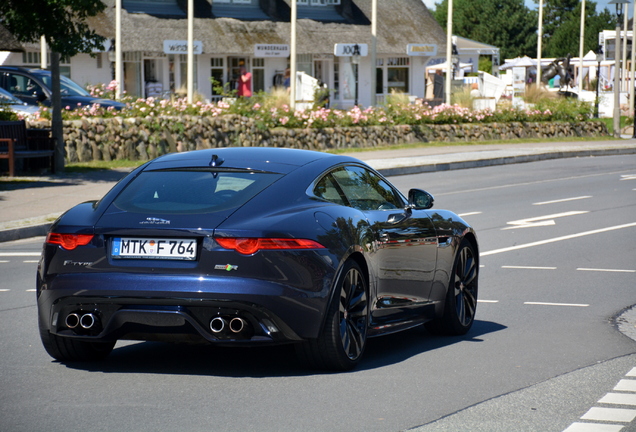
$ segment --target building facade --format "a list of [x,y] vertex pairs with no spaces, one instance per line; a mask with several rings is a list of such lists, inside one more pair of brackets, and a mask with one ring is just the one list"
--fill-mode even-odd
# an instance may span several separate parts
[[[446,35],[421,0],[378,0],[376,67],[371,66],[371,35],[372,0],[297,0],[297,70],[316,78],[331,90],[331,106],[345,108],[353,106],[356,100],[363,106],[371,105],[374,94],[379,102],[394,91],[424,98],[426,89],[426,66],[440,61],[446,53]],[[282,83],[284,73],[289,64],[291,0],[194,0],[194,34],[195,46],[194,79],[195,91],[210,100],[219,99],[218,85],[234,90],[241,66],[252,73],[252,91],[267,91]],[[123,89],[128,94],[143,97],[185,92],[187,64],[187,0],[122,0]],[[91,27],[108,39],[104,51],[76,56],[62,61],[62,72],[81,85],[111,82],[114,77],[115,0],[103,0],[107,7],[100,16],[90,19]],[[25,46],[24,53],[3,53],[0,57],[0,64],[40,67],[39,46]],[[367,55],[359,57],[359,67],[355,66],[352,56],[340,55],[335,51],[336,44],[356,44],[367,47]],[[375,90],[371,88],[373,72],[376,78]]]

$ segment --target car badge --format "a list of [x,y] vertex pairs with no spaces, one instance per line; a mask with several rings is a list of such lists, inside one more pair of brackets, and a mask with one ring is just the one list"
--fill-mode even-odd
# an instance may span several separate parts
[[227,271],[238,270],[238,266],[236,265],[227,264],[225,265],[215,265],[214,269],[217,270],[223,270]]
[[165,225],[169,225],[171,221],[164,219],[152,217],[148,217],[143,221],[140,222],[140,224],[146,224]]

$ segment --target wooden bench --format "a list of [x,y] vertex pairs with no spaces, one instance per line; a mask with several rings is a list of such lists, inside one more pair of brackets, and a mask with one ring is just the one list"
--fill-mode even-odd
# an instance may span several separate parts
[[55,172],[54,162],[55,146],[55,141],[51,136],[50,130],[46,129],[26,129],[26,121],[0,121],[0,159],[7,159],[9,166],[9,176],[13,177],[15,174],[15,168],[16,160],[20,159],[35,158],[49,158],[48,167],[50,167],[51,172]]

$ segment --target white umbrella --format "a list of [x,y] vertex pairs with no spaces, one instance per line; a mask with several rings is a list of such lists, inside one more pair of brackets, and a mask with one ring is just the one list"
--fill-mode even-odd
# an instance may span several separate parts
[[[447,68],[447,62],[442,63],[426,67],[427,71],[430,70],[446,70]],[[459,62],[459,68],[464,69],[472,69],[473,65],[469,63],[463,63]]]

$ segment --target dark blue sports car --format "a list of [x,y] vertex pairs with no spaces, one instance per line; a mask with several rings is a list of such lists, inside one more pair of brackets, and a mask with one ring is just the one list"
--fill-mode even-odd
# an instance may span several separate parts
[[295,343],[300,357],[314,367],[333,370],[353,369],[363,354],[368,338],[427,324],[428,329],[455,335],[467,333],[473,323],[477,302],[479,263],[478,246],[474,230],[455,213],[432,209],[433,197],[421,189],[411,189],[407,198],[378,173],[357,159],[311,151],[274,148],[224,148],[165,155],[141,166],[120,182],[99,201],[81,203],[56,220],[47,236],[37,274],[37,298],[40,334],[44,347],[53,358],[66,362],[104,359],[119,339],[209,343],[221,345],[249,345]]

